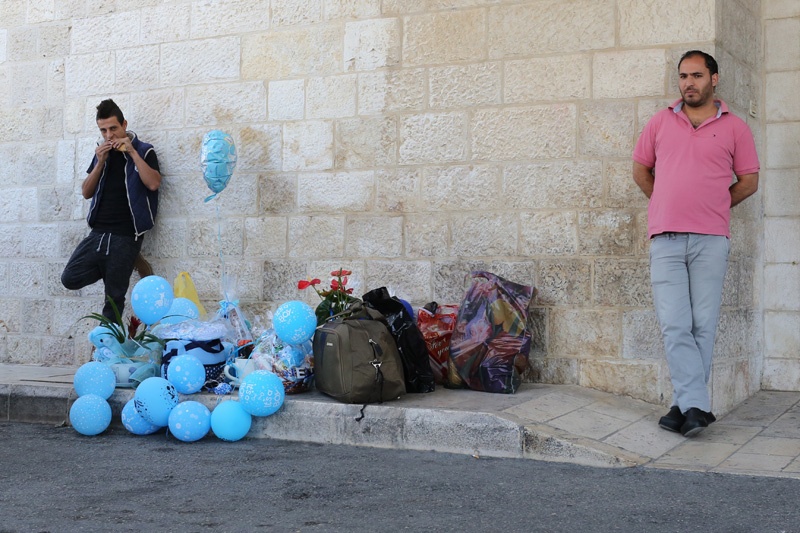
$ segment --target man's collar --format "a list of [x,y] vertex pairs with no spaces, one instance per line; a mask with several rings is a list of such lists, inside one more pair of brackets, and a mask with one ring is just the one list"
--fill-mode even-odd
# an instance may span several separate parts
[[[729,113],[728,108],[725,102],[719,99],[715,99],[714,104],[717,108],[716,118],[718,118],[723,114]],[[682,99],[678,99],[668,107],[676,114],[681,112],[684,103]]]

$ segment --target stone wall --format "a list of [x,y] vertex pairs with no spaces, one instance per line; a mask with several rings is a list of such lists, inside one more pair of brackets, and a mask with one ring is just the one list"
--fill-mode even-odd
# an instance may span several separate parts
[[[761,103],[760,51],[742,45],[739,33],[760,39],[760,2],[748,0],[462,0],[195,0],[61,0],[0,2],[0,321],[0,361],[79,364],[90,354],[80,316],[100,308],[102,293],[97,285],[74,294],[60,287],[59,272],[86,229],[79,187],[97,140],[93,106],[112,96],[124,110],[131,129],[156,146],[164,175],[159,222],[143,244],[158,273],[169,279],[188,270],[208,308],[216,308],[223,268],[238,281],[234,293],[255,321],[285,300],[316,298],[295,288],[297,280],[342,267],[352,269],[355,293],[383,285],[417,305],[432,301],[457,303],[463,294],[465,273],[482,268],[539,289],[530,320],[536,336],[527,380],[580,384],[666,404],[671,394],[649,288],[646,200],[632,182],[630,156],[638,132],[653,114],[677,97],[676,59],[690,47],[723,54],[721,93],[743,117],[751,98]],[[760,274],[759,196],[736,210],[734,248],[719,339],[724,358],[714,369],[715,410],[722,411],[758,386],[761,319],[756,289]],[[212,127],[231,132],[239,149],[239,165],[227,189],[211,203],[198,166],[201,136]],[[771,157],[774,180],[791,181],[798,151],[774,139]],[[797,139],[796,106],[768,108],[769,133],[788,128]],[[798,23],[791,2],[769,2],[770,25]],[[786,92],[783,70],[797,69],[780,49],[769,74]],[[797,225],[796,208],[778,195],[772,207]],[[767,317],[797,324],[797,306]],[[783,254],[768,269],[794,269]]]

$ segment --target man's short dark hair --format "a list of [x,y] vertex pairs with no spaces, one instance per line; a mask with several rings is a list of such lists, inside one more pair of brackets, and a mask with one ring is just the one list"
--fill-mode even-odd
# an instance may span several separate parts
[[122,125],[125,119],[121,110],[115,102],[111,99],[107,99],[102,101],[97,107],[96,120],[105,119],[116,117],[118,120],[120,125]]
[[703,58],[706,66],[709,70],[711,75],[718,74],[718,65],[714,57],[707,53],[699,50],[690,50],[683,54],[680,59],[678,65],[678,70],[680,66],[684,59],[699,56]]

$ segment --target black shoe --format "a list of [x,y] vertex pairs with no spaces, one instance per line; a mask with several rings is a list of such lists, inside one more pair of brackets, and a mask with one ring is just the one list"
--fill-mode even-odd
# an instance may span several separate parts
[[686,417],[681,412],[679,406],[672,406],[668,413],[660,418],[658,425],[664,429],[675,432],[680,432],[682,427],[686,420]]
[[692,437],[698,434],[716,420],[715,416],[710,412],[706,412],[696,408],[691,408],[685,413],[686,422],[681,426],[680,431],[684,437]]

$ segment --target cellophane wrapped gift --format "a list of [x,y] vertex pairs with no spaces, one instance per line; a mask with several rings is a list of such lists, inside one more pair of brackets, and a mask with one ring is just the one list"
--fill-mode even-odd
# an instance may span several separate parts
[[282,380],[286,394],[295,394],[312,390],[314,373],[314,360],[311,340],[299,345],[285,344],[278,338],[273,329],[269,328],[257,340],[250,356],[255,362],[255,368],[259,370],[267,370],[274,373]]
[[514,393],[521,382],[521,376],[527,366],[531,343],[531,333],[527,325],[528,309],[535,292],[533,287],[512,282],[489,272],[476,271],[471,273],[472,283],[461,303],[454,331],[451,338],[448,379],[446,386],[453,388],[466,387],[475,390],[499,393]]

